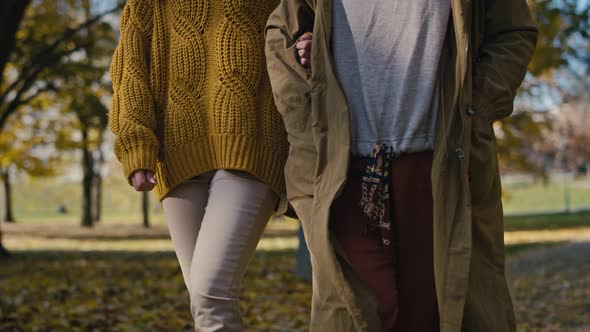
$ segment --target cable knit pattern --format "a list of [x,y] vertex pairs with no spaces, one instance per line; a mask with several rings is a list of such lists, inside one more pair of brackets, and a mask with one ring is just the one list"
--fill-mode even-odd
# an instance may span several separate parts
[[114,90],[112,110],[109,119],[110,127],[115,134],[115,154],[122,163],[125,174],[128,178],[134,170],[145,169],[154,171],[158,180],[157,193],[161,200],[174,187],[192,177],[214,169],[232,169],[246,171],[268,184],[281,197],[284,191],[283,168],[289,149],[281,118],[275,108],[264,58],[264,27],[268,16],[279,0],[128,0],[121,19],[121,39],[114,55],[111,70]]

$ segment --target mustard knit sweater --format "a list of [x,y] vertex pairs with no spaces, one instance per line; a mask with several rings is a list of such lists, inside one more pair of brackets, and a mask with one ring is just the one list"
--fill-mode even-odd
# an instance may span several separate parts
[[268,16],[279,0],[128,0],[121,18],[121,40],[114,54],[111,70],[114,92],[109,124],[116,137],[114,149],[128,179],[134,170],[144,169],[155,171],[157,180],[156,193],[161,200],[171,189],[188,179],[205,172],[217,169],[229,169],[246,171],[270,186],[278,195],[283,196],[284,187],[283,168],[289,150],[282,120],[275,107],[264,60],[264,27]]

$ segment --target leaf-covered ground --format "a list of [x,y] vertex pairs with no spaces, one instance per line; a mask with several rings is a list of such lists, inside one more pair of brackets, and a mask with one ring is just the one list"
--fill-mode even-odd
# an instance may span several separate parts
[[[188,297],[174,254],[170,252],[156,253],[128,252],[28,252],[18,253],[10,262],[3,262],[0,271],[0,331],[102,331],[193,331],[188,306]],[[252,331],[304,331],[307,325],[310,296],[309,284],[297,279],[292,272],[294,264],[293,252],[277,251],[259,251],[251,264],[242,295],[242,307],[245,325]]]
[[560,332],[590,332],[590,242],[578,242],[524,252],[508,260],[508,269],[515,302],[519,331]]
[[[66,229],[29,229],[27,225],[6,226],[6,244],[13,250],[14,258],[0,262],[0,332],[25,331],[116,331],[159,332],[193,331],[188,307],[188,298],[176,259],[162,230],[143,230],[130,228],[126,233],[103,225],[94,230]],[[587,228],[576,229],[578,242],[570,243],[564,230],[557,232],[553,238],[543,231],[507,233],[508,266],[519,325],[519,332],[590,332],[590,243]],[[241,302],[246,331],[307,331],[311,290],[309,284],[296,278],[293,273],[295,262],[293,224],[277,223],[270,226],[249,269],[244,285]]]

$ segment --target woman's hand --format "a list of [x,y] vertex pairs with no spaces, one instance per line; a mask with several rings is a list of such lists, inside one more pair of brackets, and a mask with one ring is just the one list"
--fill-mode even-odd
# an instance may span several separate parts
[[155,186],[157,182],[154,177],[154,172],[147,170],[138,170],[133,172],[130,177],[130,181],[132,185],[136,191],[151,191]]
[[300,64],[306,68],[309,68],[311,64],[311,59],[312,33],[306,33],[302,36],[301,36],[295,46],[297,50]]

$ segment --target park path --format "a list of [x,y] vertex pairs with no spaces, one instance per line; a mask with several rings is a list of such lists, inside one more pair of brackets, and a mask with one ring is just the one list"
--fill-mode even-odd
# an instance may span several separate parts
[[590,331],[590,241],[575,241],[565,244],[527,251],[508,258],[507,270],[515,302],[519,332],[585,332]]
[[567,242],[573,241],[578,242],[585,241],[590,242],[590,227],[577,227],[575,228],[554,229],[542,230],[509,231],[505,232],[505,244],[510,245],[536,243],[544,243]]
[[[64,251],[173,251],[167,227],[162,224],[155,225],[149,228],[127,223],[100,223],[91,228],[80,227],[77,223],[63,223],[2,223],[1,227],[4,234],[3,241],[8,250],[21,251],[51,250]],[[264,235],[257,248],[261,250],[275,250],[294,249],[298,247],[297,230],[297,223],[271,223],[265,231]]]

